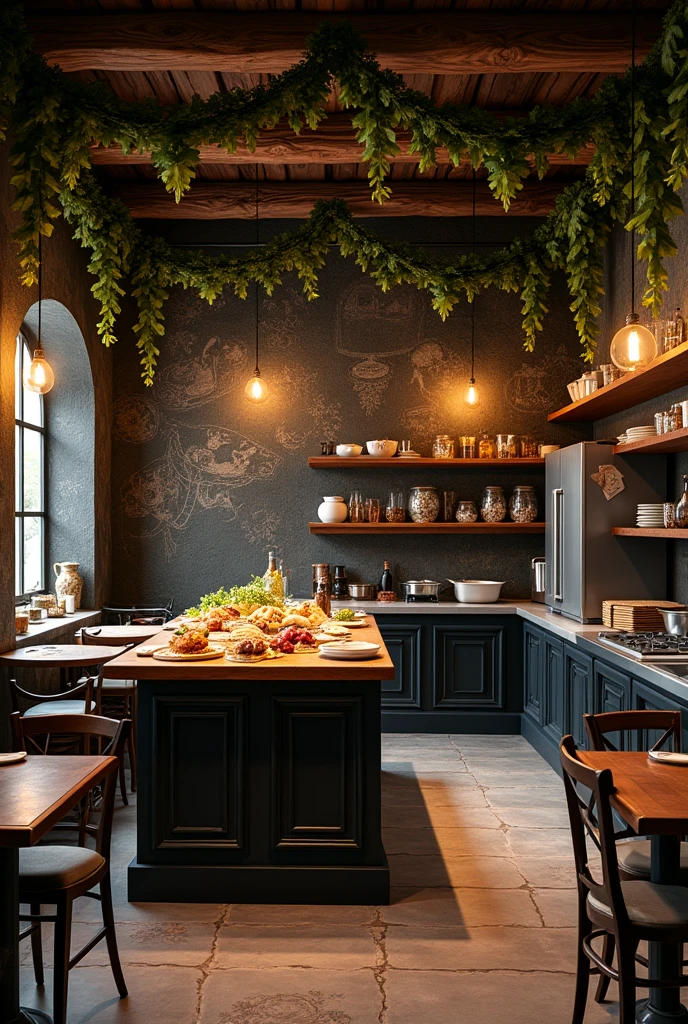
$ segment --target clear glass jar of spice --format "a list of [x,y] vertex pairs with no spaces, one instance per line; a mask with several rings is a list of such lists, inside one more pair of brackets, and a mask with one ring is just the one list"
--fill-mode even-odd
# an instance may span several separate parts
[[509,501],[509,514],[512,521],[519,523],[526,523],[534,521],[537,517],[538,507],[536,495],[534,486],[529,485],[517,485],[514,489]]
[[437,488],[430,486],[416,486],[411,488],[409,502],[409,513],[413,522],[420,523],[435,522],[439,516],[440,508],[440,500]]
[[455,444],[453,439],[448,435],[438,435],[433,442],[432,449],[432,457],[438,459],[453,459],[455,456]]
[[499,486],[487,486],[484,490],[481,505],[481,517],[486,522],[501,522],[506,518],[507,508],[503,487]]

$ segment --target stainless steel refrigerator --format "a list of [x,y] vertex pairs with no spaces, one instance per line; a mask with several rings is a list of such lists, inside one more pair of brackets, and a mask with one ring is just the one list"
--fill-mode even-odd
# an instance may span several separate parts
[[[666,599],[666,542],[662,540],[615,537],[611,532],[613,526],[635,526],[637,504],[666,501],[666,459],[655,455],[614,456],[612,445],[584,442],[569,446],[546,456],[546,578],[545,601],[551,610],[581,622],[601,621],[603,599]],[[608,500],[603,489],[592,477],[609,464],[622,474],[624,489]]]

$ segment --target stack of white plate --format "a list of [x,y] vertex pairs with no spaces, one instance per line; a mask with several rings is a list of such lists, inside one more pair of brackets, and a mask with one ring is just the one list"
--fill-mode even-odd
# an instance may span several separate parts
[[319,656],[339,660],[368,660],[378,656],[380,646],[374,643],[362,641],[338,641],[321,644],[319,648]]
[[662,503],[644,503],[637,506],[637,518],[636,522],[638,527],[650,527],[655,528],[664,526],[664,511]]
[[626,432],[626,435],[628,442],[638,441],[644,438],[652,436],[656,436],[656,430],[654,425],[643,425],[639,426],[629,427]]
[[401,459],[410,458],[421,458],[420,454],[414,450],[406,450],[398,454],[397,458]]

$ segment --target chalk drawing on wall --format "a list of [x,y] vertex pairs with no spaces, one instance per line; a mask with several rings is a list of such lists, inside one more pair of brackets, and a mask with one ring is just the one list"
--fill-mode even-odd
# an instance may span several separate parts
[[[439,429],[446,425],[446,412],[444,407],[447,391],[454,387],[462,368],[461,362],[453,352],[436,340],[426,339],[410,353],[411,376],[409,384],[417,390],[417,404],[409,405],[401,414],[402,425],[409,431],[414,442],[429,442]],[[410,391],[410,397],[414,397]]]
[[228,393],[243,383],[249,361],[246,343],[214,336],[207,341],[200,354],[178,359],[157,372],[155,385],[156,395],[165,407],[175,410],[182,410],[202,405]]
[[354,391],[358,395],[360,405],[369,417],[380,405],[385,392],[389,385],[391,367],[372,355],[360,362],[355,364],[350,370],[350,374],[354,379]]
[[261,346],[268,350],[280,352],[292,349],[304,331],[304,325],[300,318],[299,314],[305,311],[306,303],[305,297],[292,288],[283,286],[273,295],[262,300],[260,312],[260,338]]
[[567,379],[567,371],[575,372],[576,363],[567,352],[565,345],[560,345],[556,351],[547,354],[547,360],[535,362],[532,355],[510,379],[505,382],[504,389],[505,398],[517,409],[524,412],[542,412],[550,409],[562,401],[561,379]]
[[220,1014],[219,1024],[287,1024],[351,1024],[352,1018],[348,1013],[334,1008],[330,1005],[333,1000],[342,1000],[343,994],[325,994],[317,990],[312,990],[306,993],[281,993],[253,996],[234,1003],[230,1012]]
[[251,544],[272,545],[276,543],[279,529],[281,522],[281,517],[273,510],[262,507],[248,513],[244,509],[244,517],[241,522],[241,528],[247,541]]
[[128,395],[121,398],[116,402],[114,410],[114,422],[116,436],[121,440],[131,443],[143,443],[151,440],[156,435],[159,425],[159,416],[156,406],[150,398],[139,395]]
[[278,424],[275,431],[275,437],[278,443],[288,451],[298,451],[314,440],[321,441],[336,435],[341,426],[341,403],[330,401],[326,395],[318,390],[318,373],[294,364],[283,366],[279,372],[279,388],[282,404],[289,411]]
[[131,475],[121,487],[122,534],[126,545],[127,536],[139,538],[163,534],[166,558],[170,558],[176,550],[174,534],[186,530],[193,516],[204,510],[222,508],[228,521],[235,519],[238,511],[233,495],[236,489],[270,477],[281,460],[279,456],[255,441],[233,430],[209,425],[195,427],[177,424],[169,426],[165,454]]

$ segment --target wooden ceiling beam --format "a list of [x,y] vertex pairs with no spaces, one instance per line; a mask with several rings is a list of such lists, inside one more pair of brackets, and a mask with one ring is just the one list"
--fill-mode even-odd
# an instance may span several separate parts
[[[260,134],[255,152],[251,152],[245,144],[240,144],[234,154],[215,146],[201,146],[201,162],[208,164],[258,164],[275,165],[313,163],[322,164],[361,163],[364,149],[357,141],[351,125],[351,117],[346,114],[333,114],[322,120],[316,132],[304,127],[298,136],[285,122]],[[150,155],[136,153],[124,154],[119,146],[91,148],[91,160],[94,165],[150,164]],[[551,166],[588,166],[595,148],[587,146],[573,159],[563,155],[554,154],[549,157]],[[396,163],[419,164],[419,155],[407,152],[412,137],[410,131],[398,130],[397,140],[402,152],[393,159]],[[443,150],[437,150],[438,163],[450,163],[448,154]]]
[[[402,73],[447,75],[556,72],[621,73],[630,63],[631,19],[627,12],[502,12],[459,9],[371,14],[346,14],[346,18],[361,32],[382,65]],[[305,39],[324,22],[338,19],[318,13],[289,11],[239,12],[191,11],[146,13],[33,15],[28,17],[35,48],[50,64],[58,64],[66,71],[212,71],[256,74],[281,72],[303,58]],[[642,61],[661,32],[661,13],[649,12],[637,15],[637,59]]]
[[[407,217],[411,216],[442,217],[470,216],[472,208],[472,183],[460,181],[393,182],[393,197],[382,205],[372,201],[368,185],[363,182],[342,183],[304,182],[262,182],[258,189],[259,219],[306,218],[318,199],[344,199],[355,217]],[[144,183],[118,186],[113,193],[123,200],[134,218],[171,219],[254,219],[256,210],[256,189],[252,182],[207,182],[194,184],[178,205],[159,183]],[[562,186],[546,182],[534,182],[526,185],[512,204],[511,215],[541,217],[550,212]],[[504,216],[503,207],[493,198],[486,183],[477,183],[476,211],[479,216]]]

